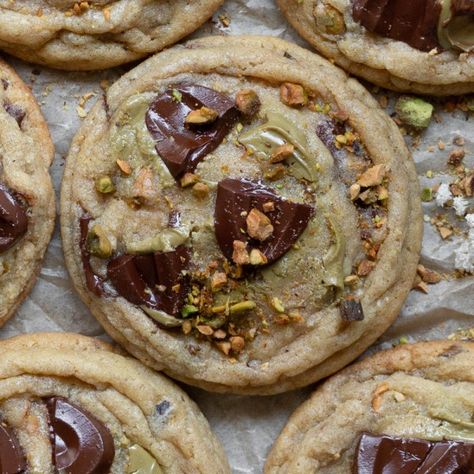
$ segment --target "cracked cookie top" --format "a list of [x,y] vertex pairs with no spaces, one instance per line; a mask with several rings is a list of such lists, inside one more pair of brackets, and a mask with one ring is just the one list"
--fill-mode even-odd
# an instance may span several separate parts
[[[407,235],[414,231],[413,254],[406,257],[409,280],[419,244],[418,201],[413,194],[412,163],[394,125],[376,109],[356,82],[347,87],[343,73],[299,48],[272,39],[265,47],[257,37],[198,41],[157,56],[119,81],[95,107],[71,148],[62,192],[64,237],[69,269],[83,297],[108,331],[139,357],[181,379],[209,388],[242,391],[280,391],[320,376],[309,374],[328,357],[365,335],[379,310],[384,327],[395,315],[409,285],[396,280],[389,284],[384,267],[384,258],[397,259],[405,252]],[[373,147],[364,120],[384,126],[382,139]],[[388,309],[387,287],[399,285],[401,298]],[[304,60],[316,61],[326,76],[322,78],[304,66]],[[261,49],[262,57],[250,60],[243,48]],[[321,352],[309,355],[298,350],[309,342]],[[328,90],[321,82],[330,76],[336,86]],[[210,364],[205,372],[195,371],[201,363]],[[279,67],[286,69],[270,77]],[[172,69],[163,73],[162,64]]]
[[224,0],[116,0],[82,1],[70,0],[0,0],[0,48],[13,55],[32,62],[60,69],[73,70],[87,70],[104,69],[137,60],[162,49],[178,41],[195,30],[211,17],[215,10],[222,4]]

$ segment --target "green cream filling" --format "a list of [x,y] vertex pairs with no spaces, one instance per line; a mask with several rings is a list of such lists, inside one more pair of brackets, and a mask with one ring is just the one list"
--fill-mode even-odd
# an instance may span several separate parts
[[282,145],[289,144],[294,146],[294,154],[286,160],[289,167],[289,173],[298,179],[304,179],[310,182],[316,182],[319,169],[319,164],[315,157],[309,152],[309,147],[304,133],[300,130],[285,117],[281,114],[272,112],[267,112],[267,122],[240,135],[239,142],[245,146],[248,151],[256,155],[257,157],[269,160],[276,148]]

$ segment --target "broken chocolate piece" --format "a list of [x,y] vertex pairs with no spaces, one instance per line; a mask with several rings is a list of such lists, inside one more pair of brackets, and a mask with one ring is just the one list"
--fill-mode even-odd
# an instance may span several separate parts
[[4,184],[0,183],[0,253],[4,252],[10,248],[27,232],[28,224],[28,219],[26,211],[20,202],[10,190]]
[[[188,172],[193,172],[199,162],[207,155],[217,148],[237,121],[239,113],[233,100],[221,93],[203,86],[187,86],[183,85],[165,92],[157,97],[150,107],[145,118],[147,127],[155,142],[156,150],[176,180]],[[186,124],[186,118],[191,112],[200,108],[205,107],[214,111],[218,114],[217,119],[211,123],[201,124]]]
[[341,301],[340,307],[340,311],[342,319],[347,322],[360,321],[364,320],[364,315],[362,306],[360,302],[356,300],[346,300]]
[[0,424],[0,472],[8,474],[20,474],[26,472],[27,467],[25,458],[19,443],[13,431],[9,428]]
[[115,451],[113,439],[108,429],[98,420],[88,412],[65,399],[61,397],[53,397],[47,400],[47,408],[49,413],[51,434],[53,446],[53,463],[58,471],[64,470],[70,474],[108,474],[114,459]]
[[26,115],[26,113],[23,109],[16,105],[8,102],[4,102],[4,108],[8,114],[16,120],[17,124],[21,127],[23,121]]
[[[153,309],[160,310],[174,316],[179,315],[189,290],[189,282],[183,272],[188,267],[190,259],[189,248],[180,245],[174,252],[157,252],[145,255],[123,255],[110,261],[107,270],[108,276],[117,292],[131,303],[139,306],[143,305]],[[159,291],[158,287],[164,287],[163,291]]]
[[377,0],[354,0],[353,7],[353,18],[369,31],[385,37],[404,42],[421,51],[430,51],[435,48],[440,48],[437,34],[438,22],[441,11],[441,2],[434,0],[394,0],[381,2]]
[[86,280],[86,284],[89,290],[97,296],[101,297],[104,293],[102,278],[95,274],[90,263],[90,253],[88,249],[87,240],[89,229],[89,222],[93,219],[88,215],[83,215],[80,219],[80,248],[82,264]]
[[[266,258],[268,263],[272,263],[284,255],[298,239],[306,228],[315,210],[309,205],[289,201],[275,194],[273,190],[258,183],[242,179],[225,179],[218,184],[217,198],[215,212],[215,232],[218,243],[224,255],[231,261],[234,250],[234,241],[240,241],[245,243],[249,252],[253,249],[258,249]],[[265,212],[273,227],[273,231],[269,237],[263,241],[251,238],[247,233],[243,234],[241,229],[247,229],[246,216],[254,209],[264,213],[264,205],[270,201],[274,203],[274,210]]]
[[395,437],[387,435],[378,435],[363,433],[360,438],[355,455],[353,469],[353,474],[431,474],[438,473],[443,474],[466,473],[471,472],[474,467],[474,444],[466,443],[459,441],[446,441],[432,442],[420,439],[412,439]]

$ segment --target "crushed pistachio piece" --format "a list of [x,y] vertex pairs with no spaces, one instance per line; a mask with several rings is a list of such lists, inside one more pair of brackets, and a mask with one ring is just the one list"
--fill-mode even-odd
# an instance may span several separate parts
[[230,342],[232,351],[236,353],[240,353],[243,349],[245,345],[245,341],[243,337],[239,336],[234,336],[230,338]]
[[193,315],[199,313],[199,308],[196,307],[196,306],[190,304],[183,306],[183,308],[181,310],[181,314],[183,318],[188,318],[188,317]]
[[269,262],[267,258],[260,250],[256,249],[252,249],[250,253],[250,264],[254,266],[263,265],[264,265]]
[[433,105],[419,98],[403,96],[399,98],[396,104],[395,109],[400,120],[404,124],[415,129],[424,129],[429,126],[433,113],[434,109]]
[[293,107],[298,107],[307,105],[308,101],[308,96],[302,85],[286,82],[280,86],[280,98],[282,102],[286,105]]
[[192,192],[195,197],[199,199],[203,199],[207,197],[209,193],[209,186],[204,183],[199,183],[199,182],[193,185]]
[[87,247],[90,254],[99,258],[104,258],[102,259],[110,258],[113,252],[113,248],[111,243],[104,228],[99,224],[95,224],[90,230],[87,237]]
[[127,161],[119,159],[116,160],[117,165],[123,174],[128,176],[129,175],[132,173],[132,170],[129,163]]
[[318,3],[318,5],[314,8],[313,12],[313,16],[315,17],[317,27],[327,34],[333,34],[335,35],[344,33],[346,29],[343,14],[333,7],[329,5],[322,3]]
[[219,116],[218,112],[213,109],[204,106],[198,109],[193,110],[189,113],[185,119],[185,124],[190,124],[199,125],[212,123],[216,121]]
[[429,202],[433,200],[433,192],[431,188],[423,188],[422,192],[421,193],[421,200],[424,202]]
[[256,303],[253,301],[243,301],[230,306],[229,310],[230,314],[238,314],[246,312],[256,308]]
[[246,243],[238,240],[233,240],[233,252],[232,259],[236,264],[241,265],[246,265],[250,263],[250,257],[248,252],[246,248]]
[[381,184],[386,174],[386,168],[384,164],[380,164],[369,168],[358,178],[357,184],[362,187],[371,187],[376,186]]
[[247,230],[249,236],[262,242],[270,238],[273,233],[274,228],[269,218],[263,213],[254,207],[249,213],[246,218]]
[[261,102],[259,98],[257,93],[253,90],[249,89],[244,89],[237,93],[235,102],[237,108],[245,117],[250,118],[257,114],[259,111],[261,106]]
[[213,328],[208,325],[197,325],[196,328],[200,333],[206,336],[211,336],[214,332]]
[[262,207],[264,212],[271,212],[275,210],[275,204],[273,201],[269,201],[265,203],[264,203]]
[[279,163],[286,160],[288,158],[292,157],[295,151],[295,149],[294,145],[290,144],[285,144],[279,146],[274,149],[271,155],[270,160],[271,163]]
[[182,100],[182,94],[179,90],[175,89],[172,90],[172,95],[173,99],[177,102],[181,102]]
[[285,308],[283,304],[279,298],[275,297],[274,296],[271,300],[271,304],[274,310],[278,312],[279,313],[283,313],[285,312]]
[[199,178],[197,175],[188,172],[184,174],[180,181],[180,183],[183,188],[188,187],[194,185],[199,182]]
[[116,189],[114,184],[112,180],[109,176],[100,176],[102,177],[98,177],[95,181],[95,187],[98,192],[102,194],[109,194],[115,192]]
[[215,291],[218,290],[227,284],[228,281],[226,273],[222,272],[217,272],[212,275],[211,282],[211,289]]

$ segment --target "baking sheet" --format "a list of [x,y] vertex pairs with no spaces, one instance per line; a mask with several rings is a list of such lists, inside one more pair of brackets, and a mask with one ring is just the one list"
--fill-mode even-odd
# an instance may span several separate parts
[[[216,395],[186,387],[187,392],[197,401],[226,449],[234,473],[261,473],[267,452],[291,413],[311,392],[312,388],[272,397],[249,397]],[[69,145],[82,120],[80,116],[95,102],[95,95],[84,101],[91,93],[100,95],[102,81],[112,82],[127,70],[130,66],[97,73],[63,73],[24,63],[12,58],[7,58],[33,90],[41,105],[56,146],[56,155],[52,170],[57,196]],[[57,222],[55,234],[48,251],[37,285],[13,318],[0,331],[0,337],[4,338],[27,332],[48,331],[70,331],[106,338],[101,328],[82,303],[71,286],[63,259]],[[435,285],[430,285],[428,294],[412,290],[398,320],[372,350],[387,347],[402,340],[416,340],[446,337],[459,329],[474,326],[474,276],[444,280]],[[407,138],[416,161],[422,187],[431,186],[452,180],[446,163],[449,154],[454,148],[453,139],[461,135],[465,141],[465,165],[472,168],[474,164],[474,116],[460,110],[448,113],[449,100],[435,102],[437,119],[422,136],[416,147],[412,146],[413,138]],[[263,34],[277,36],[306,46],[287,24],[271,0],[228,0],[221,10],[193,36],[204,36],[210,34]],[[467,236],[454,237],[443,241],[434,227],[426,221],[422,257],[423,264],[444,274],[453,274],[455,261],[455,253]],[[441,209],[434,201],[424,204],[425,220],[439,212],[445,213],[459,227],[467,231],[467,225],[461,217],[456,217],[453,209]],[[393,103],[397,96],[382,91],[378,95],[383,102]],[[230,18],[230,25],[225,28],[223,18]],[[434,175],[431,179],[426,176],[430,170]]]

